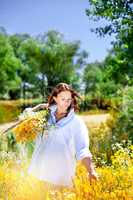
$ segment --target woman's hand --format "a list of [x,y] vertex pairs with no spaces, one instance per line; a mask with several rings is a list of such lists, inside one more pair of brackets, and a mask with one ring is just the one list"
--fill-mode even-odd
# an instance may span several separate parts
[[98,180],[98,176],[95,170],[94,166],[92,162],[92,158],[90,157],[86,157],[82,159],[82,163],[86,168],[88,172],[89,179],[90,181],[93,180]]
[[89,175],[89,180],[92,181],[93,180],[98,181],[99,179],[99,178],[96,172],[95,171],[93,172],[89,172],[88,177]]

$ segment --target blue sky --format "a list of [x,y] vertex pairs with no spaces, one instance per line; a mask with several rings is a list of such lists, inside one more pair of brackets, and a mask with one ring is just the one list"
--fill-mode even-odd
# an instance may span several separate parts
[[9,34],[20,33],[28,33],[33,36],[42,33],[46,32],[50,30],[56,30],[64,35],[65,40],[69,41],[80,40],[81,42],[81,49],[85,49],[89,54],[88,62],[92,62],[96,60],[100,61],[104,59],[107,54],[107,50],[111,48],[110,42],[114,39],[111,37],[99,38],[93,33],[91,33],[90,28],[98,26],[97,24],[89,20],[85,13],[85,11],[89,6],[88,0],[0,0],[0,26],[2,26],[6,29]]

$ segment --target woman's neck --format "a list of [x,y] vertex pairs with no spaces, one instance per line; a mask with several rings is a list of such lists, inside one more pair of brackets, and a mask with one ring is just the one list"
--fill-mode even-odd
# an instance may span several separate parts
[[67,115],[67,111],[61,111],[57,110],[55,113],[56,120],[58,121]]
[[67,110],[60,109],[57,107],[56,113],[59,114],[63,114],[67,113]]

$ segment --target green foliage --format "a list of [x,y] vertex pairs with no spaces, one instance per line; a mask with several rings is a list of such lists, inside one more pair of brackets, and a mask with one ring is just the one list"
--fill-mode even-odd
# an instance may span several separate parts
[[110,110],[113,110],[118,112],[121,105],[122,99],[122,97],[120,96],[102,96],[102,94],[98,96],[97,94],[93,95],[92,94],[88,94],[86,95],[80,100],[79,100],[78,104],[79,102],[79,107],[81,112],[83,111],[87,111],[91,112],[92,109],[94,113],[98,111],[101,112],[99,111],[103,112],[102,111],[108,112],[106,111],[110,112]]
[[92,107],[92,97],[88,95],[85,96],[80,100],[78,102],[81,113],[83,111],[90,110]]
[[[133,142],[133,123],[132,125],[133,119],[133,105],[132,101],[133,97],[133,87],[127,87],[126,89],[124,88],[122,92],[123,97],[121,105],[117,106],[117,112],[115,111],[114,113],[114,108],[111,113],[110,111],[110,115],[109,119],[107,119],[106,123],[102,123],[99,127],[90,127],[90,140],[91,142],[90,147],[92,151],[92,152],[95,156],[95,158],[97,165],[110,164],[111,164],[111,156],[115,154],[115,152],[119,151],[119,153],[123,151],[124,150],[124,153]],[[123,162],[121,161],[119,160],[119,162]]]
[[112,64],[111,67],[106,61],[102,63],[92,63],[87,65],[84,71],[83,79],[85,84],[85,94],[91,96],[92,101],[92,105],[95,100],[95,103],[99,108],[110,107],[112,106],[112,103],[114,99],[119,98],[119,92],[121,88],[120,80],[116,82],[115,80],[116,76],[115,75],[113,79],[113,74],[115,70],[115,66],[111,71]]
[[[110,127],[105,123],[103,123],[98,127],[93,128],[95,127],[90,128],[90,147],[91,151],[94,156],[95,161],[99,166],[102,165],[109,164],[111,161],[112,150],[111,145],[111,137],[112,139],[111,131]],[[110,120],[112,120],[111,118]]]
[[[110,115],[106,121],[107,122],[102,123],[98,126],[95,127],[88,123],[87,125],[89,128],[90,132],[89,137],[90,135],[90,147],[91,151],[94,156],[95,161],[97,165],[97,166],[110,165],[112,164],[112,156],[114,156],[116,152],[127,152],[129,155],[130,153],[128,150],[131,145],[131,138],[126,135],[126,138],[125,136],[121,131],[119,128],[120,126],[122,127],[124,126],[121,124],[119,125],[117,122],[118,117],[118,113],[117,113],[113,111],[109,113],[111,114]],[[126,162],[124,161],[116,160],[120,162]],[[115,130],[114,128],[115,126]]]
[[79,42],[74,42],[66,43],[61,35],[57,32],[53,31],[50,31],[46,34],[41,36],[41,42],[42,40],[44,41],[45,39],[45,43],[40,44],[41,52],[40,50],[39,59],[39,65],[40,73],[46,77],[47,85],[49,86],[48,90],[51,91],[52,87],[54,87],[57,83],[62,82],[66,82],[73,85],[74,84],[78,81],[78,77],[76,74],[76,70],[77,66],[73,61],[74,57],[80,57],[76,55],[79,49]]
[[120,110],[115,124],[112,130],[113,138],[114,136],[114,141],[118,141],[118,142],[122,140],[127,140],[125,141],[131,140],[133,144],[133,141],[133,109],[133,87],[128,87],[123,90],[123,102]]
[[106,0],[108,1],[100,0],[90,0],[89,3],[90,3],[90,7],[86,12],[90,19],[96,20],[98,21],[102,20],[105,22],[94,30],[97,34],[101,36],[106,36],[104,35],[115,33],[116,41],[112,42],[113,46],[113,48],[109,55],[107,57],[105,61],[105,65],[107,69],[107,75],[109,79],[113,79],[116,83],[120,83],[124,85],[127,84],[132,84],[133,76],[133,25],[133,10],[132,1],[124,0]]
[[15,57],[12,47],[9,43],[9,40],[8,36],[0,34],[0,67],[1,71],[0,82],[1,82],[0,87],[0,99],[1,97],[2,99],[4,94],[9,92],[10,90],[14,90],[18,88],[20,83],[20,78],[17,76],[16,71],[20,65],[20,63],[19,59]]
[[94,63],[88,64],[84,70],[84,73],[83,80],[85,83],[85,93],[90,93],[95,91],[97,86],[96,85],[100,83],[100,81],[101,83],[103,78],[102,69],[102,63],[96,63],[98,62]]
[[51,90],[57,83],[62,82],[66,82],[70,84],[78,90],[79,86],[79,79],[78,69],[82,68],[88,55],[85,51],[80,51],[80,45],[79,41],[70,42],[66,42],[63,37],[59,32],[53,31],[33,37],[27,34],[18,34],[10,35],[4,34],[3,28],[0,34],[0,67],[1,71],[0,82],[1,82],[0,89],[0,98],[7,99],[30,98],[37,98],[41,97],[45,98]]
[[128,27],[132,24],[132,16],[133,12],[132,5],[132,1],[126,0],[106,0],[108,1],[100,0],[89,0],[90,6],[90,8],[86,10],[86,14],[92,19],[96,20],[103,19],[103,18],[107,20],[107,22],[112,22],[107,24],[103,27],[100,27],[96,28],[96,32],[102,35],[105,34],[118,33],[122,30]]
[[9,131],[7,135],[7,143],[8,151],[14,151],[14,152],[18,150],[16,141],[14,136],[12,132]]

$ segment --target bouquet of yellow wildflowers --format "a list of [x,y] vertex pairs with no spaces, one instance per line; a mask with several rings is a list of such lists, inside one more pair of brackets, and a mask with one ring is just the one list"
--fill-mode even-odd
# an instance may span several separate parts
[[45,133],[45,130],[47,126],[47,123],[49,115],[49,110],[47,109],[44,110],[36,112],[32,112],[28,111],[27,113],[26,109],[21,115],[20,113],[19,119],[20,123],[17,124],[12,130],[15,135],[16,141],[19,142],[24,142],[34,140],[37,135],[37,134],[41,134]]

